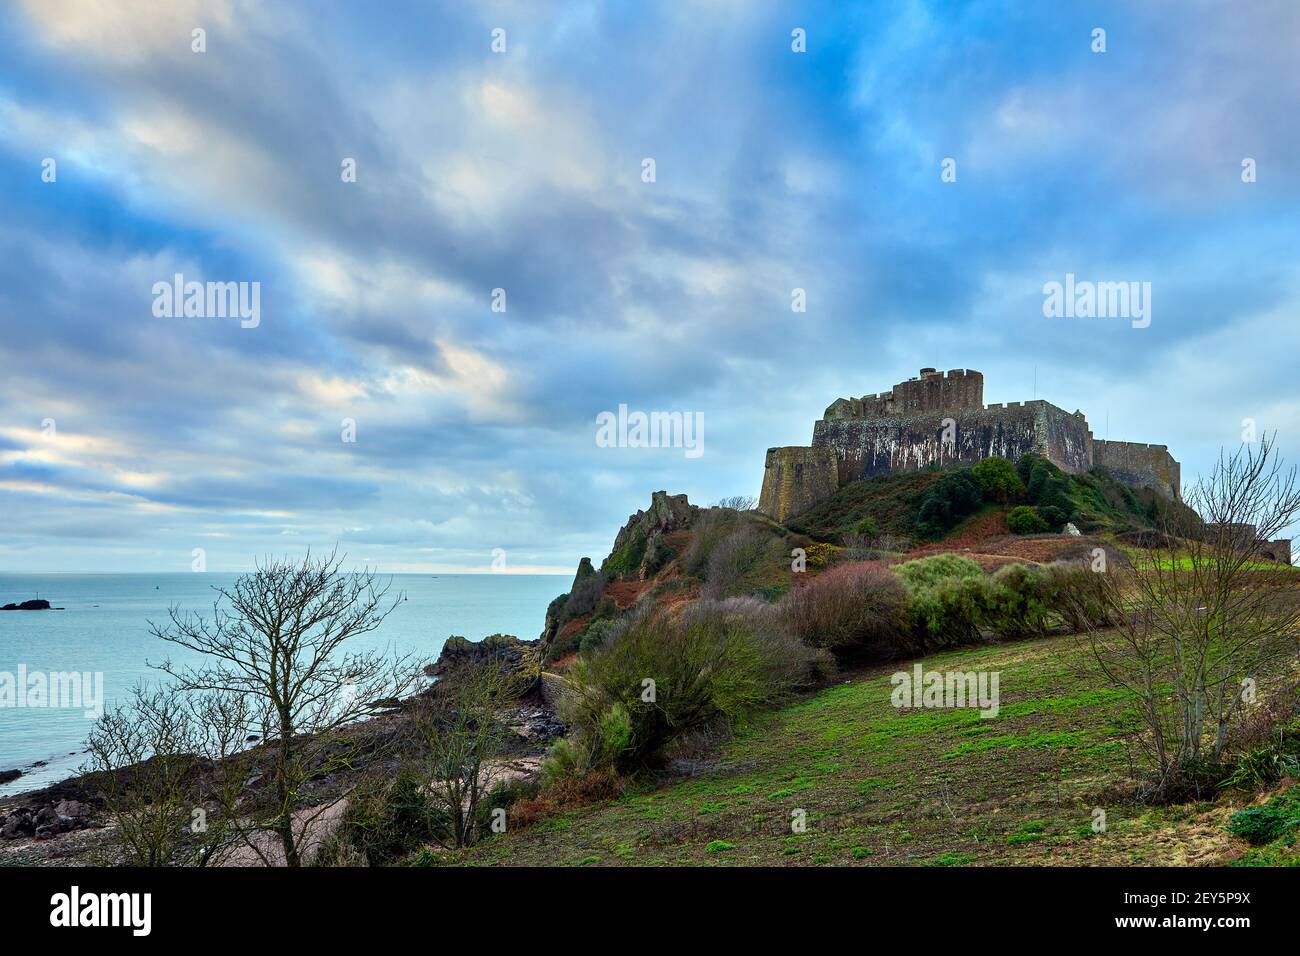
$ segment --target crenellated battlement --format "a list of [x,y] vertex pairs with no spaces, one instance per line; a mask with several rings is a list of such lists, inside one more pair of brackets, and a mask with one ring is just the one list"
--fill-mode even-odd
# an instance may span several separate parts
[[827,419],[874,419],[944,410],[953,411],[983,408],[983,376],[981,372],[969,369],[951,369],[944,373],[932,368],[922,368],[919,375],[897,384],[890,391],[864,395],[858,398],[840,398],[827,407],[823,417]]

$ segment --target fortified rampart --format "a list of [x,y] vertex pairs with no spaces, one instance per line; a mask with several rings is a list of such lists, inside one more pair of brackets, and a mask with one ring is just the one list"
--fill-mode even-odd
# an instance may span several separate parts
[[983,373],[958,368],[944,373],[924,367],[918,377],[898,384],[889,392],[835,400],[815,424],[811,446],[768,449],[759,510],[779,521],[803,512],[848,482],[878,475],[937,466],[968,465],[994,455],[1014,460],[1029,452],[1040,454],[1068,473],[1082,473],[1099,464],[1128,484],[1155,489],[1174,499],[1180,494],[1180,468],[1165,446],[1095,440],[1081,411],[1071,413],[1044,400],[983,405]]
[[1180,487],[1180,465],[1169,453],[1166,446],[1114,441],[1093,440],[1093,463],[1110,471],[1117,479],[1134,486],[1152,488],[1177,498]]

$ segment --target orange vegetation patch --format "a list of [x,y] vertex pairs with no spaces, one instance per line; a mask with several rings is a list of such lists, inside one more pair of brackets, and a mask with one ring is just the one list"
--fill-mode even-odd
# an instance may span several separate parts
[[651,581],[626,580],[613,582],[606,586],[603,596],[607,597],[613,600],[618,609],[622,610],[632,606],[644,591],[653,585]]
[[586,628],[592,617],[591,613],[573,619],[565,623],[561,628],[557,637],[561,639],[575,636]]
[[549,666],[550,671],[554,673],[562,673],[568,669],[578,659],[578,653],[574,651],[559,658],[552,662]]
[[679,530],[663,535],[662,541],[671,551],[678,555],[683,554],[689,545],[693,537],[693,533],[689,530]]
[[1009,531],[1006,519],[1007,515],[1005,511],[997,510],[976,516],[960,525],[953,534],[944,539],[940,544],[923,546],[925,548],[937,548],[943,550],[961,550],[966,549],[982,552],[988,550],[983,546],[990,538],[1007,535]]

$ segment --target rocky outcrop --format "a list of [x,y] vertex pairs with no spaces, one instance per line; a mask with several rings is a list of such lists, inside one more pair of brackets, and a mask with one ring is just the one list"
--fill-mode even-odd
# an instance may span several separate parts
[[65,833],[99,826],[98,813],[103,803],[102,794],[83,787],[77,781],[67,781],[23,796],[19,805],[11,807],[8,813],[0,812],[0,839],[31,839],[46,840]]
[[40,599],[33,599],[17,603],[10,603],[0,606],[0,611],[29,610],[50,610],[51,606],[48,600]]
[[470,664],[482,664],[494,661],[511,668],[522,666],[530,654],[538,648],[539,642],[520,639],[512,635],[494,634],[474,643],[461,636],[452,636],[447,639],[436,661],[425,668],[425,673],[431,676],[443,676],[460,666]]
[[690,504],[685,494],[671,495],[661,490],[653,493],[649,509],[632,514],[616,536],[613,549],[609,557],[602,563],[601,570],[613,577],[645,580],[650,577],[674,556],[673,550],[664,541],[665,537],[674,532],[689,529],[701,510]]

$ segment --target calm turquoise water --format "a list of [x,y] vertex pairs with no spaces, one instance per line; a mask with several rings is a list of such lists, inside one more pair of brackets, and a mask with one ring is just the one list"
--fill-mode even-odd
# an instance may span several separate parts
[[[148,621],[164,622],[170,605],[211,615],[214,585],[231,585],[236,575],[181,573],[176,574],[0,575],[0,604],[40,597],[65,610],[42,612],[0,612],[0,672],[17,676],[21,665],[29,672],[103,672],[104,701],[108,707],[140,679],[156,680],[161,676],[147,665],[169,656],[181,663],[198,657],[150,636]],[[476,640],[493,633],[507,633],[531,640],[541,633],[547,604],[570,583],[560,575],[394,575],[391,592],[403,591],[407,597],[376,632],[355,639],[354,649],[386,648],[432,660],[452,633]],[[0,706],[0,769],[23,769],[24,776],[0,789],[0,794],[27,790],[62,779],[75,772],[84,759],[82,744],[92,721],[81,709]],[[46,768],[31,768],[35,761],[48,761]]]

